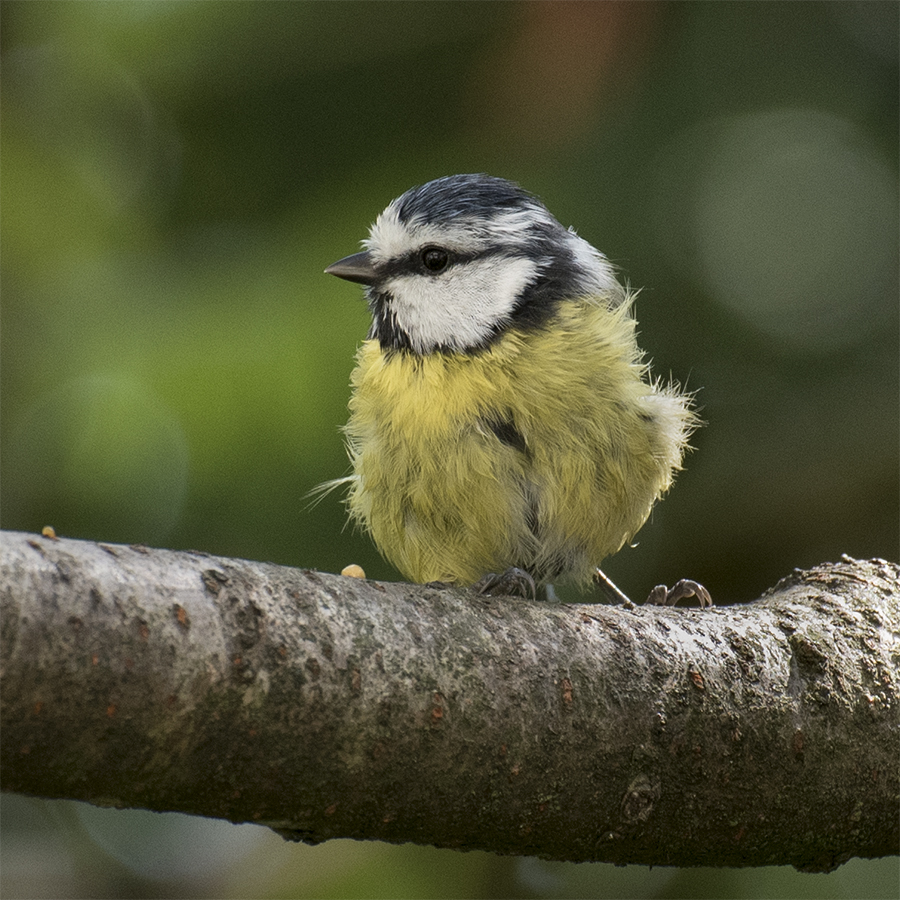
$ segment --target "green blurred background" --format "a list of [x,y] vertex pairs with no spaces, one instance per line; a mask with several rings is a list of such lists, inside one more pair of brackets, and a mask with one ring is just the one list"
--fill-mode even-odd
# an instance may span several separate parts
[[[898,3],[2,2],[2,526],[35,532],[48,523],[67,536],[200,550],[333,571],[357,561],[372,578],[397,578],[362,535],[347,529],[339,497],[309,508],[308,490],[348,470],[341,439],[354,353],[369,324],[359,288],[324,276],[324,266],[353,251],[377,213],[407,187],[447,173],[483,171],[517,180],[612,259],[641,294],[637,308],[642,343],[658,372],[696,390],[706,423],[675,489],[629,548],[604,567],[632,596],[685,575],[704,581],[718,603],[749,601],[792,569],[852,555],[898,557]],[[2,807],[2,896],[90,897],[897,897],[897,859],[851,863],[829,876],[801,875],[790,870],[724,871],[575,866],[404,846],[335,842],[316,848],[288,845],[262,828],[5,796]]]

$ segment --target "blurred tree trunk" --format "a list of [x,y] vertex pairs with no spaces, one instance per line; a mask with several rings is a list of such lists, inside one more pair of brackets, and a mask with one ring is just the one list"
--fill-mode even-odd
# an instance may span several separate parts
[[386,584],[199,554],[2,533],[2,790],[108,805],[177,811],[270,825],[289,838],[314,843],[338,837],[421,843],[577,861],[726,866],[791,864],[806,870],[827,871],[854,856],[875,857],[899,852],[900,748],[900,567],[880,560],[843,562],[793,574],[750,606],[706,610],[543,604],[405,584]]

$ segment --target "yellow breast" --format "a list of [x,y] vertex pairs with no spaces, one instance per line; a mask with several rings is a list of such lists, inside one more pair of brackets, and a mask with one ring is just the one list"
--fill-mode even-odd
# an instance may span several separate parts
[[556,317],[541,329],[511,330],[478,354],[384,352],[376,340],[363,343],[352,379],[351,419],[345,429],[356,476],[349,499],[351,515],[368,529],[382,553],[408,577],[418,582],[439,581],[467,584],[516,564],[541,581],[568,577],[582,581],[639,529],[681,462],[693,418],[683,397],[648,384],[627,303],[613,310],[588,300],[562,304]]

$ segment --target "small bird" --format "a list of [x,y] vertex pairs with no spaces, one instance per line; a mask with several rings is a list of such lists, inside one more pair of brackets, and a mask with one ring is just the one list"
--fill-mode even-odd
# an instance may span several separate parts
[[[379,214],[361,251],[328,266],[326,273],[364,285],[373,324],[358,353],[345,434],[354,474],[324,487],[349,484],[348,508],[352,519],[366,528],[382,554],[413,582],[476,585],[481,592],[534,595],[535,588],[566,580],[585,586],[594,578],[613,596],[627,600],[598,567],[634,537],[679,469],[697,419],[688,394],[651,378],[636,341],[632,291],[620,284],[609,260],[572,230],[561,225],[538,199],[506,179],[477,173],[442,177],[407,191]],[[696,595],[701,606],[713,605],[707,590],[695,582],[683,579],[670,590],[657,585],[647,602],[668,605]]]

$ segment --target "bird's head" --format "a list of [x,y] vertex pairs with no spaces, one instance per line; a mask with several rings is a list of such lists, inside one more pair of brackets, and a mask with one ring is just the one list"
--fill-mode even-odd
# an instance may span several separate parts
[[365,285],[374,320],[370,334],[384,347],[422,354],[444,351],[473,352],[485,348],[510,326],[537,327],[546,321],[560,302],[593,295],[614,306],[625,297],[608,260],[592,246],[559,223],[540,201],[508,180],[474,173],[441,178],[411,189],[389,204],[373,225],[363,251],[335,262],[325,272]]

